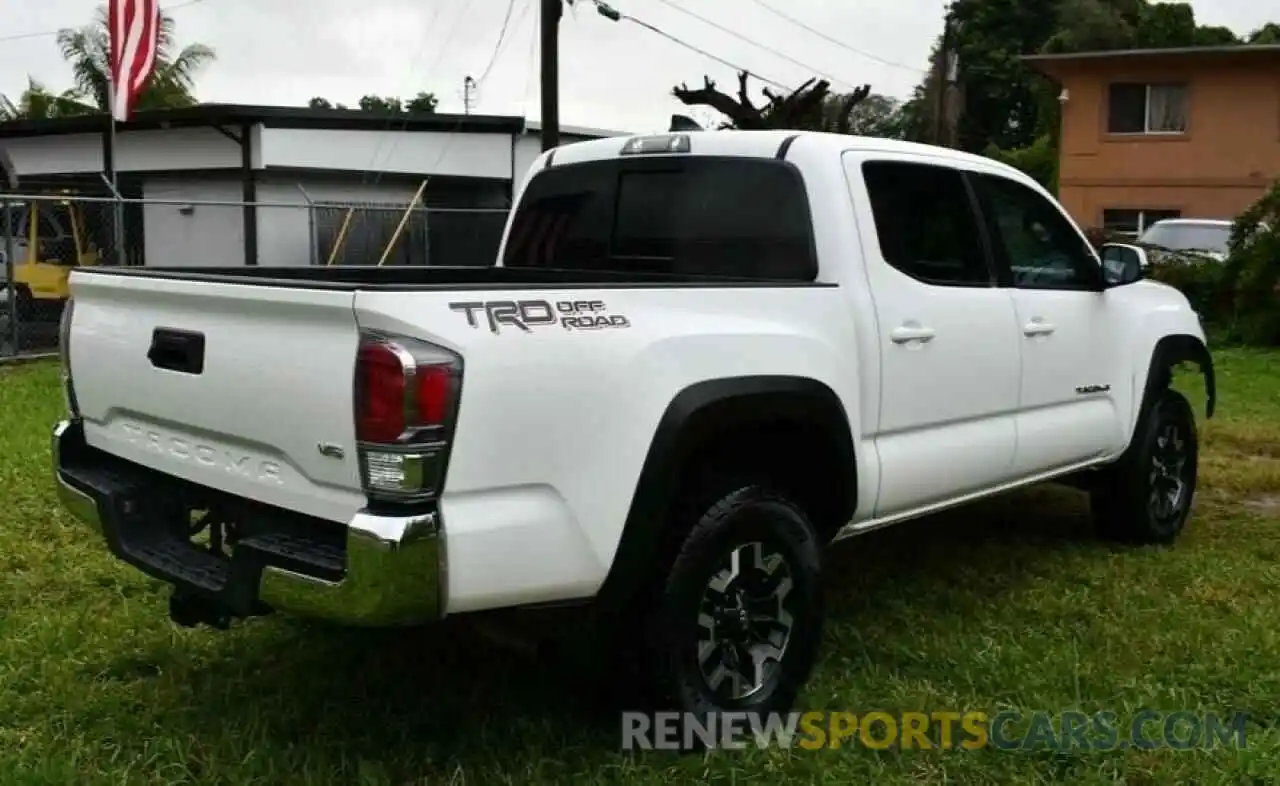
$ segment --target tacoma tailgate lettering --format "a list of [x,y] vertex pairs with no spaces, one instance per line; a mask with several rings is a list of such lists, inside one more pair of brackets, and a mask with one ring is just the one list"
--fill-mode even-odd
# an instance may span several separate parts
[[211,468],[221,467],[226,473],[261,482],[282,486],[281,467],[278,462],[256,458],[250,454],[223,447],[217,447],[172,434],[165,434],[153,428],[127,422],[121,425],[127,441],[150,452]]

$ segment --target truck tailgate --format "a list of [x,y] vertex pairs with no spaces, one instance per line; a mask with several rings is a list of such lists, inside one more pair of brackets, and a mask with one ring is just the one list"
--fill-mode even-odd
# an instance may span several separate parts
[[237,495],[335,521],[345,521],[363,502],[356,455],[353,413],[353,371],[359,335],[350,291],[78,273],[71,277],[74,302],[70,363],[76,399],[89,445],[171,475]]

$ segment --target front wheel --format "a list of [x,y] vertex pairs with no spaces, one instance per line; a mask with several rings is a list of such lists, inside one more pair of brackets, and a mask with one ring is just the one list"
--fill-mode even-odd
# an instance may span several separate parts
[[1139,422],[1131,448],[1117,464],[1106,471],[1106,475],[1092,494],[1091,503],[1097,525],[1104,535],[1136,543],[1165,544],[1174,541],[1184,528],[1191,511],[1198,477],[1198,441],[1194,414],[1188,400],[1176,391],[1164,390],[1155,399]]
[[814,528],[800,508],[782,496],[758,486],[745,486],[724,496],[703,513],[683,543],[667,576],[650,627],[651,662],[664,700],[674,702],[676,709],[700,717],[722,712],[741,711],[761,714],[788,711],[812,669],[822,634],[821,547]]

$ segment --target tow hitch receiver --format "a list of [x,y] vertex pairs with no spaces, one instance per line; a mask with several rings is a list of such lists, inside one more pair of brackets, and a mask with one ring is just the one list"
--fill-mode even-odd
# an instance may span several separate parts
[[172,592],[169,602],[169,615],[171,620],[179,626],[191,628],[204,624],[219,630],[227,630],[230,626],[233,615],[225,608],[212,601],[181,589],[176,589]]

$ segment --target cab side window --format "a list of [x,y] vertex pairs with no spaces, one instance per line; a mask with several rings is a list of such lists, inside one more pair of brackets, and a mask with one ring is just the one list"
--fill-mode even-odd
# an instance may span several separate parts
[[868,192],[881,253],[886,262],[899,271],[924,283],[942,286],[991,286],[993,279],[980,236],[978,218],[961,172],[941,166],[894,161],[869,161],[862,165],[863,178]]
[[973,174],[972,178],[983,205],[997,258],[1002,258],[1011,270],[1013,287],[1030,289],[1096,289],[1101,280],[1101,270],[1083,237],[1060,210],[1033,189],[1007,178],[984,174]]

